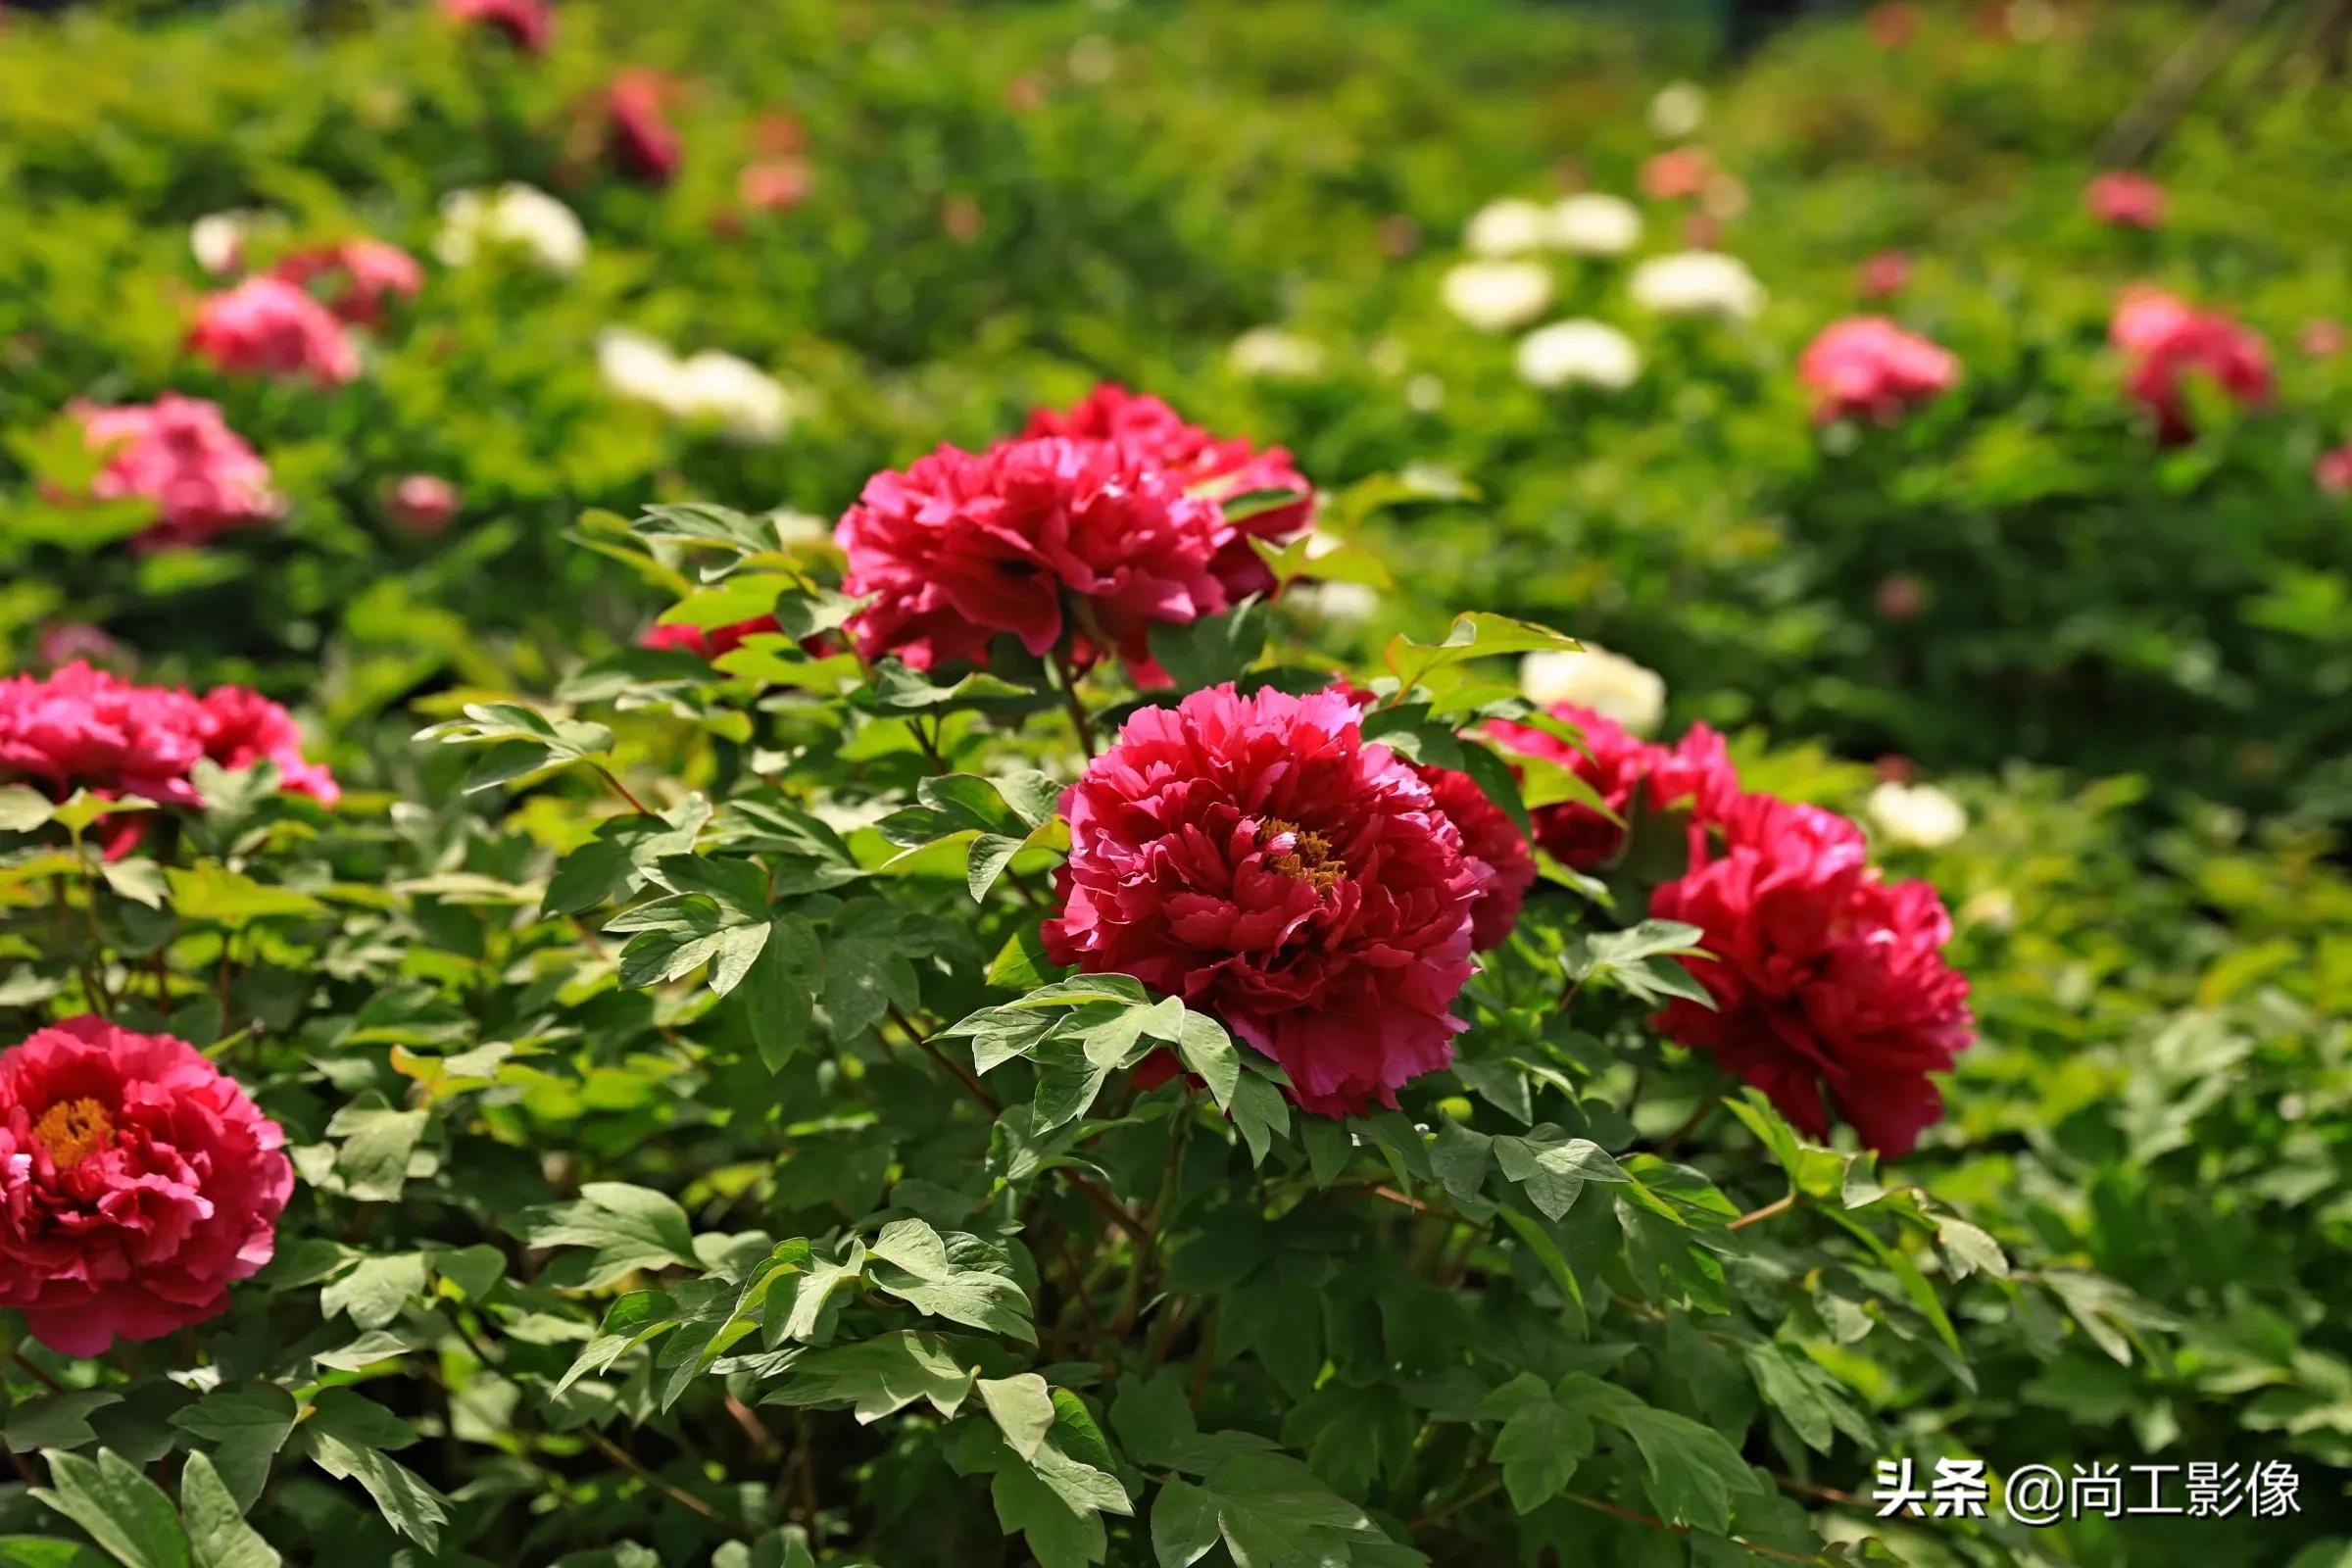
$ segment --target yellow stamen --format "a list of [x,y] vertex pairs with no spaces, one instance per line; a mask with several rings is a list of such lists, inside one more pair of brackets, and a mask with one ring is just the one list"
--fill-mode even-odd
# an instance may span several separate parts
[[1280,874],[1303,880],[1318,888],[1329,888],[1347,873],[1348,868],[1325,836],[1282,819],[1268,819],[1260,831],[1260,844],[1268,843],[1286,834],[1291,836],[1292,847],[1289,853],[1271,858],[1267,863]]
[[50,1152],[58,1169],[71,1169],[112,1145],[117,1133],[107,1109],[95,1100],[85,1098],[53,1104],[34,1125],[33,1134]]

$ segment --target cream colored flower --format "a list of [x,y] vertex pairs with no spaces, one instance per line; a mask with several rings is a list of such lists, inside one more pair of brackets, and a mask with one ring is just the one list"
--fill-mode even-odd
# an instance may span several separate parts
[[1766,298],[1764,289],[1744,263],[1732,256],[1712,251],[1686,251],[1648,259],[1635,269],[1628,287],[1636,303],[1655,314],[1670,316],[1711,315],[1740,319],[1753,318],[1761,310]]
[[1244,331],[1228,348],[1228,363],[1235,373],[1252,379],[1310,379],[1322,373],[1327,360],[1322,346],[1310,339],[1270,325]]
[[1927,849],[1938,848],[1956,842],[1965,832],[1969,821],[1964,808],[1948,793],[1931,784],[1909,785],[1887,780],[1875,787],[1866,799],[1865,809],[1874,826],[1892,843]]
[[1546,211],[1536,202],[1516,197],[1501,199],[1488,204],[1472,217],[1464,231],[1464,248],[1481,257],[1510,257],[1543,248],[1550,240],[1550,221]]
[[1683,79],[1662,87],[1651,99],[1647,116],[1650,128],[1661,137],[1678,140],[1691,136],[1704,122],[1707,105],[1706,94],[1697,84]]
[[1583,193],[1562,199],[1551,208],[1548,218],[1549,242],[1558,249],[1575,254],[1591,256],[1619,256],[1630,252],[1640,243],[1642,225],[1640,211],[1624,198],[1602,193]]
[[442,201],[442,226],[434,244],[435,253],[449,266],[467,266],[476,261],[486,248],[516,249],[546,270],[564,273],[575,272],[585,262],[588,246],[586,233],[578,219],[566,205],[537,188],[522,183],[509,183],[490,190],[469,189],[449,193]]
[[680,421],[714,426],[736,441],[759,444],[772,443],[784,434],[793,412],[790,396],[778,382],[742,358],[716,350],[705,350],[681,361],[660,341],[625,328],[610,328],[598,335],[597,350],[600,372],[608,388],[619,397],[657,407]]
[[1528,654],[1521,662],[1521,690],[1528,699],[1546,710],[1562,703],[1585,709],[1611,719],[1636,735],[1652,733],[1663,719],[1667,692],[1662,676],[1629,660],[1589,644],[1580,651],[1549,651]]
[[1520,378],[1530,385],[1547,389],[1580,383],[1620,391],[1638,378],[1642,365],[1638,348],[1623,332],[1601,321],[1582,318],[1550,323],[1528,334],[1518,345],[1516,364]]
[[1447,271],[1442,283],[1444,303],[1457,318],[1484,331],[1500,331],[1523,325],[1543,312],[1552,298],[1553,280],[1549,269],[1540,263],[1525,261],[1476,261],[1459,264]]
[[201,269],[209,274],[224,275],[240,270],[246,242],[258,228],[270,220],[271,215],[253,209],[234,209],[199,217],[192,224],[189,233],[190,250]]

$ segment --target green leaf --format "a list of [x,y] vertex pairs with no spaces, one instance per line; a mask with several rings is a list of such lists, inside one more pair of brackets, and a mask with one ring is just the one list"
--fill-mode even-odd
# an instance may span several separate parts
[[1556,1222],[1571,1208],[1587,1181],[1621,1185],[1632,1181],[1605,1151],[1590,1140],[1566,1137],[1558,1127],[1544,1122],[1522,1136],[1502,1136],[1493,1140],[1493,1156],[1505,1177],[1523,1188],[1531,1201],[1549,1219]]
[[952,1418],[974,1388],[975,1374],[959,1362],[947,1340],[917,1331],[904,1331],[863,1342],[809,1353],[792,1364],[781,1386],[762,1401],[796,1405],[850,1404],[859,1424],[869,1424],[920,1398],[929,1402],[942,1418]]
[[85,1418],[93,1411],[122,1402],[121,1395],[105,1391],[74,1391],[28,1399],[8,1409],[0,1435],[10,1452],[26,1453],[52,1448],[70,1450],[97,1441],[97,1434]]
[[1250,1150],[1252,1166],[1263,1163],[1274,1136],[1287,1134],[1290,1124],[1290,1107],[1279,1089],[1267,1078],[1253,1071],[1240,1074],[1233,1090],[1228,1111]]
[[1267,612],[1263,601],[1253,601],[1225,613],[1201,617],[1186,623],[1154,622],[1149,629],[1150,649],[1180,694],[1238,678],[1263,655],[1266,639]]
[[289,1392],[273,1384],[223,1386],[171,1418],[172,1424],[209,1443],[220,1479],[242,1510],[249,1510],[261,1494],[273,1459],[293,1430],[299,1410]]
[[1435,644],[1421,644],[1399,633],[1390,641],[1384,658],[1388,667],[1408,690],[1439,668],[1469,659],[1548,650],[1576,650],[1582,647],[1576,640],[1547,627],[1488,612],[1456,614],[1445,639]]
[[447,1522],[448,1499],[422,1479],[375,1447],[346,1438],[323,1419],[323,1413],[304,1427],[304,1443],[314,1463],[337,1480],[356,1480],[369,1494],[388,1526],[431,1551],[436,1550],[442,1526]]
[[267,885],[208,859],[189,867],[172,867],[166,873],[171,883],[172,907],[181,918],[240,930],[258,919],[325,914],[326,906],[308,895],[286,887]]
[[1055,1411],[1051,1392],[1044,1379],[1032,1372],[1004,1379],[982,1379],[976,1384],[981,1399],[1003,1434],[1008,1446],[1025,1461],[1033,1460],[1055,1422]]
[[327,1124],[327,1136],[340,1141],[334,1166],[348,1196],[360,1201],[396,1202],[403,1195],[412,1156],[427,1123],[428,1112],[421,1110],[394,1110],[382,1104],[379,1097],[371,1097],[343,1107]]
[[678,1265],[698,1267],[688,1217],[673,1200],[661,1193],[627,1184],[600,1182],[584,1184],[579,1200],[525,1210],[518,1220],[517,1233],[529,1246],[544,1248],[581,1248],[593,1250],[574,1288],[599,1290],[635,1271]]
[[52,818],[54,808],[50,801],[37,791],[24,785],[0,785],[0,831],[15,833],[28,833],[48,822]]
[[1152,1509],[1151,1523],[1153,1551],[1159,1568],[1188,1568],[1216,1545],[1220,1532],[1215,1498],[1206,1491],[1181,1479],[1170,1478],[1162,1488]]
[[1592,1417],[1615,1401],[1609,1387],[1582,1374],[1568,1374],[1557,1391],[1530,1372],[1521,1374],[1487,1396],[1481,1414],[1503,1422],[1494,1446],[1494,1458],[1502,1468],[1505,1490],[1516,1512],[1526,1514],[1562,1492],[1584,1459],[1593,1451],[1597,1439]]
[[200,1451],[188,1454],[181,1475],[181,1507],[195,1568],[276,1568],[282,1560],[278,1552],[243,1520],[243,1510],[206,1455]]
[[1643,1404],[1627,1402],[1616,1404],[1603,1414],[1632,1438],[1646,1466],[1645,1488],[1661,1519],[1720,1535],[1730,1530],[1733,1494],[1762,1490],[1762,1483],[1722,1434],[1685,1416]]
[[751,966],[741,990],[755,1044],[770,1072],[780,1072],[808,1042],[815,994],[823,984],[823,955],[813,927],[803,915],[779,914],[767,927],[767,940]]
[[1107,1550],[1106,1535],[1098,1513],[1075,1510],[1035,1473],[1015,1465],[999,1469],[991,1482],[991,1494],[1000,1525],[1006,1533],[1020,1533],[1041,1568],[1080,1568],[1103,1561]]
[[170,1498],[125,1459],[102,1448],[94,1461],[59,1449],[44,1452],[53,1484],[51,1489],[35,1489],[32,1494],[84,1530],[98,1544],[127,1568],[192,1568],[189,1543]]

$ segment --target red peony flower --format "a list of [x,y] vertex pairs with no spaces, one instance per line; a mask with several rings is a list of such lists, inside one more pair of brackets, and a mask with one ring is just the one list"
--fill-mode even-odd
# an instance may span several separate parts
[[94,1016],[81,1016],[39,1031],[0,1055],[0,1306],[23,1310],[31,1335],[62,1355],[102,1355],[116,1340],[150,1341],[216,1316],[226,1308],[229,1286],[258,1272],[274,1254],[274,1229],[295,1186],[282,1129],[199,1053],[176,1037],[129,1033]]
[[662,74],[648,70],[622,72],[607,88],[605,98],[607,155],[625,175],[648,183],[666,184],[675,174],[682,159],[682,141],[666,118],[666,104],[674,95],[674,85]]
[[1825,809],[1746,795],[1723,812],[1720,847],[1705,835],[1693,835],[1694,864],[1689,875],[1655,890],[1650,914],[1697,926],[1709,958],[1683,960],[1715,1001],[1714,1008],[1679,999],[1657,1015],[1657,1026],[1678,1042],[1713,1054],[1726,1069],[1765,1092],[1793,1124],[1815,1138],[1826,1135],[1830,1105],[1855,1127],[1867,1145],[1892,1156],[1906,1152],[1943,1108],[1930,1073],[1947,1071],[1975,1035],[1966,979],[1942,960],[1951,923],[1935,890],[1927,882],[1884,883],[1867,865],[1863,835],[1851,822]]
[[307,292],[280,277],[261,275],[204,298],[188,340],[190,350],[224,371],[290,377],[304,374],[321,386],[342,385],[358,376],[359,357],[341,322]]
[[741,172],[738,182],[738,196],[744,207],[757,212],[783,212],[798,206],[807,198],[812,185],[812,173],[807,162],[797,157],[783,157],[747,166]]
[[2124,293],[2111,327],[2111,341],[2135,358],[2126,384],[2127,393],[2154,416],[2159,439],[2166,444],[2180,444],[2193,436],[2182,386],[2189,375],[2207,375],[2239,404],[2256,408],[2268,402],[2274,384],[2268,349],[2259,335],[2220,313],[2198,311],[2163,291],[2138,286]]
[[167,805],[196,807],[204,804],[189,775],[196,761],[205,758],[223,767],[242,770],[265,759],[278,765],[281,790],[313,796],[329,805],[339,799],[339,788],[327,769],[303,760],[298,732],[283,708],[242,687],[220,687],[199,698],[184,689],[135,685],[76,662],[39,679],[26,674],[0,680],[0,776],[14,775],[47,787],[61,797],[79,787],[107,796],[133,796]]
[[1816,395],[1816,420],[1869,417],[1881,423],[1892,423],[1907,410],[1950,390],[1959,381],[1960,366],[1955,357],[1928,339],[1905,331],[1884,317],[1860,317],[1835,322],[1815,338],[1798,361],[1798,376]]
[[750,636],[765,633],[781,633],[782,628],[774,616],[770,615],[710,628],[679,624],[654,624],[639,637],[639,647],[657,650],[679,650],[692,653],[710,661],[741,648]]
[[361,237],[297,253],[277,263],[270,275],[306,291],[324,283],[326,287],[325,305],[332,315],[349,325],[379,325],[391,301],[413,299],[422,288],[423,272],[416,261],[398,247],[369,238]]
[[131,541],[138,549],[198,545],[223,532],[272,521],[282,511],[282,501],[270,490],[270,471],[254,450],[227,428],[217,404],[165,393],[155,404],[78,408],[87,445],[108,458],[90,492],[98,500],[145,499],[158,505],[158,522]]
[[1229,685],[1194,693],[1175,708],[1144,708],[1063,798],[1074,847],[1060,876],[1063,909],[1042,929],[1049,956],[1091,972],[1122,972],[1219,1016],[1239,1037],[1285,1067],[1300,1107],[1331,1116],[1395,1102],[1396,1088],[1451,1060],[1451,1036],[1465,1026],[1448,1010],[1471,972],[1472,910],[1482,880],[1455,827],[1412,769],[1384,747],[1362,741],[1355,705],[1341,691],[1295,697],[1268,688],[1245,699]]
[[2146,175],[2121,171],[2102,173],[2089,181],[2084,190],[2084,203],[2097,220],[2107,224],[2152,230],[2163,226],[2167,199],[2162,186]]
[[1473,906],[1472,946],[1482,953],[1502,944],[1512,933],[1529,890],[1537,879],[1538,868],[1528,840],[1508,813],[1498,807],[1468,773],[1432,765],[1415,766],[1416,775],[1427,785],[1437,806],[1460,832],[1464,852],[1481,873],[1480,891]]
[[1532,726],[1496,719],[1487,730],[1505,749],[1560,764],[1590,785],[1621,821],[1613,821],[1588,806],[1566,801],[1539,808],[1532,813],[1538,845],[1573,869],[1590,870],[1605,865],[1621,851],[1635,809],[1661,812],[1688,806],[1699,821],[1711,820],[1738,796],[1737,777],[1721,736],[1704,724],[1694,724],[1672,749],[1645,742],[1599,713],[1561,703],[1549,709],[1551,716],[1582,728],[1582,748]]
[[1657,201],[1692,199],[1702,194],[1714,170],[1711,155],[1702,147],[1688,147],[1669,150],[1653,155],[1641,166],[1637,177],[1638,186],[1644,196]]
[[429,537],[443,532],[455,518],[463,501],[457,487],[440,476],[418,473],[405,476],[392,486],[388,500],[390,515],[402,528]]
[[1233,534],[1214,503],[1185,493],[1180,479],[1116,443],[1038,438],[1003,443],[978,456],[945,446],[906,468],[875,475],[837,526],[836,538],[848,557],[847,592],[876,599],[851,625],[864,657],[894,654],[917,669],[983,657],[992,636],[1009,632],[1035,656],[1066,644],[1083,662],[1114,649],[1141,682],[1165,680],[1147,648],[1151,624],[1187,622],[1227,608],[1227,596],[1212,567]]
[[2328,495],[2340,497],[2352,494],[2352,442],[2324,453],[2315,466],[2315,479],[2320,488]]
[[1858,273],[1858,288],[1863,297],[1874,300],[1888,298],[1902,291],[1908,284],[1913,266],[1912,258],[1903,251],[1887,251],[1871,256],[1862,264]]
[[460,23],[489,26],[526,54],[542,54],[551,43],[556,21],[553,8],[542,0],[442,0],[442,13]]
[[1256,450],[1245,439],[1222,440],[1187,421],[1158,397],[1135,394],[1115,383],[1102,383],[1077,404],[1063,411],[1038,410],[1031,415],[1025,435],[1117,441],[1149,463],[1176,473],[1191,493],[1221,502],[1251,492],[1282,490],[1297,492],[1298,500],[1248,516],[1235,525],[1235,535],[1221,550],[1213,567],[1231,601],[1272,589],[1274,580],[1248,541],[1253,537],[1279,545],[1309,526],[1315,507],[1313,491],[1283,447]]

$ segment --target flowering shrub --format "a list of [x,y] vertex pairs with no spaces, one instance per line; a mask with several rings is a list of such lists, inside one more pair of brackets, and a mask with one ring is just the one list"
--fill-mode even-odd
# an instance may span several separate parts
[[[2192,35],[2168,7],[1892,7],[1786,33],[1700,88],[1679,41],[1564,8],[920,8],[445,2],[327,22],[295,8],[8,15],[0,71],[0,1563],[1227,1564],[1885,1561],[2327,1566],[2342,1555],[2346,1156],[2345,585],[2339,94],[2291,47],[2224,59],[2148,153],[2137,216],[2098,201],[2084,160]],[[2030,1464],[2295,1464],[2298,1515],[2013,1522],[1999,1483]],[[1877,1460],[1985,1462],[1996,1518],[1882,1517],[1869,1489]]]

